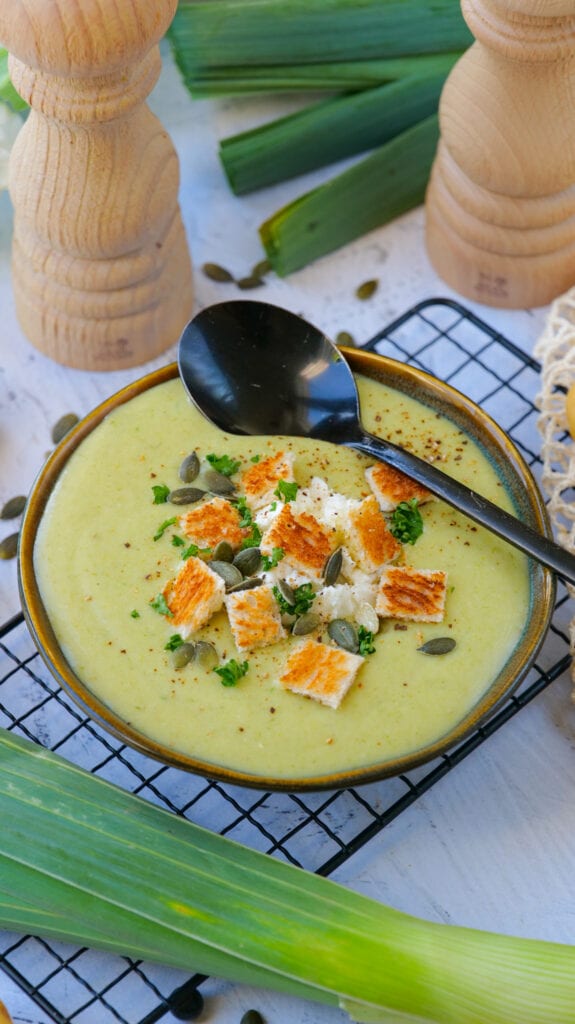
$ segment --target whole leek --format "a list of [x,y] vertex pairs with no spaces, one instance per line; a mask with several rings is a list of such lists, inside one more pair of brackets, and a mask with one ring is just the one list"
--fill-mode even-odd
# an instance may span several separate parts
[[268,987],[345,1008],[354,1020],[384,1024],[575,1024],[575,949],[568,946],[508,937],[422,921],[386,907],[341,886],[199,828],[73,766],[28,741],[0,729],[0,926],[69,941]]

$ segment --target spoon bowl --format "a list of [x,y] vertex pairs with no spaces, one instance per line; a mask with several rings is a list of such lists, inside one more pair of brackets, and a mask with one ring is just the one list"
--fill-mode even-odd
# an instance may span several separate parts
[[575,585],[575,557],[556,543],[420,457],[364,430],[354,377],[343,355],[322,331],[299,316],[272,304],[238,299],[206,307],[185,327],[178,346],[178,370],[187,392],[202,414],[223,431],[233,434],[307,436],[347,446],[390,465],[420,483],[438,497],[555,572],[560,577]]

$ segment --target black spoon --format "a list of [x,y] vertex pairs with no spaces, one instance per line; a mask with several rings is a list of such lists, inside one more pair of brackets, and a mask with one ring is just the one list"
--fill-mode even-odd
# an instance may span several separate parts
[[178,351],[179,373],[188,393],[202,414],[224,432],[243,435],[268,435],[309,436],[353,448],[402,471],[461,512],[537,560],[569,582],[575,585],[575,556],[464,485],[417,456],[365,431],[361,425],[358,395],[351,369],[334,344],[317,328],[295,314],[273,305],[254,301],[229,301],[205,308],[184,328]]

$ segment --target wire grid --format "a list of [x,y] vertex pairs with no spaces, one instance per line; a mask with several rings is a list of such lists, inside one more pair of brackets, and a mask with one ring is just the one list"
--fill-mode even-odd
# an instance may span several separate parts
[[[409,773],[358,788],[329,792],[294,794],[264,792],[212,782],[154,761],[115,740],[86,718],[55,683],[38,654],[20,614],[0,628],[0,724],[55,751],[71,761],[175,813],[247,845],[323,875],[329,875],[562,674],[569,667],[567,592],[560,583],[552,626],[535,665],[518,690],[491,719],[452,752]],[[499,423],[516,445],[537,479],[541,467],[535,398],[539,384],[539,364],[465,308],[451,300],[431,299],[414,307],[374,337],[365,347],[427,370],[467,394]],[[179,1019],[192,1019],[198,989],[206,979],[201,975],[187,975],[155,965],[29,937],[0,933],[0,965],[47,1015],[59,1024],[151,1024],[170,1012]]]

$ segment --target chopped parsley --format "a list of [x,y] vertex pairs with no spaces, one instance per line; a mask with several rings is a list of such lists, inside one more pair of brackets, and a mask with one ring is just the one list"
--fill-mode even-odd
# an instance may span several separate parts
[[273,586],[273,593],[279,606],[281,612],[286,614],[299,616],[305,614],[310,608],[316,596],[311,583],[305,583],[295,588],[293,592],[294,596],[294,603],[290,604],[283,596],[277,586]]
[[363,626],[358,626],[358,632],[359,646],[358,653],[363,656],[366,656],[375,652],[376,648],[373,642],[374,638],[374,634],[369,630]]
[[390,531],[395,538],[404,544],[415,544],[416,540],[423,534],[423,520],[418,507],[418,502],[416,497],[406,502],[400,502],[392,514],[390,524]]
[[240,663],[235,659],[231,659],[223,665],[212,669],[220,676],[221,684],[227,687],[232,687],[236,685],[240,678],[246,675],[250,664],[246,661]]
[[241,528],[245,528],[251,525],[253,521],[252,513],[244,497],[240,497],[233,502],[240,515],[240,520],[239,525]]
[[265,571],[275,568],[285,555],[284,550],[280,547],[273,547],[271,556],[262,555],[262,569]]
[[164,595],[160,593],[153,600],[149,602],[151,607],[160,614],[170,617],[174,616],[168,606]]
[[257,463],[259,462],[261,457],[260,456],[259,454],[255,454],[255,455],[251,457],[250,461],[253,463]]
[[299,486],[295,481],[291,482],[281,479],[280,479],[274,493],[277,497],[281,499],[286,503],[293,501],[296,497]]
[[183,645],[184,641],[180,634],[173,634],[165,645],[164,650],[170,651],[174,651]]
[[259,546],[262,536],[262,532],[258,525],[254,522],[252,513],[244,497],[240,497],[233,502],[240,515],[239,527],[244,529],[250,527],[250,532],[243,540],[241,546],[242,549]]
[[166,485],[153,485],[152,488],[154,496],[153,503],[158,504],[166,503],[168,499],[170,492],[170,488]]
[[258,547],[262,538],[262,531],[256,523],[251,523],[251,533],[242,541],[241,548],[244,549],[252,547]]
[[236,460],[225,454],[220,456],[213,453],[206,455],[207,460],[216,471],[227,477],[231,476],[237,472],[241,464],[239,460]]
[[177,517],[175,516],[170,518],[163,521],[154,535],[153,539],[156,541],[160,539],[168,528],[173,525],[177,522]]
[[192,543],[186,548],[181,552],[181,556],[182,560],[186,560],[191,557],[194,557],[201,553],[204,554],[210,554],[212,549],[210,547],[200,548],[196,543]]
[[178,535],[172,535],[171,542],[174,547],[181,547],[185,546],[185,540]]
[[130,614],[132,618],[136,619],[140,617],[140,614],[138,610],[134,609],[133,609]]

